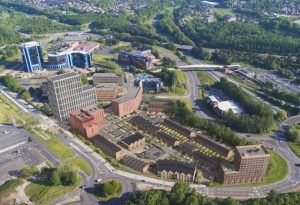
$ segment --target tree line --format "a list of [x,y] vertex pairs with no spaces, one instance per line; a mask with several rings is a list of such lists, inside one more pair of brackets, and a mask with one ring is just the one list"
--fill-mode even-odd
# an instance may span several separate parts
[[221,198],[210,199],[206,196],[202,196],[201,194],[197,193],[196,189],[191,189],[188,183],[182,182],[176,182],[170,191],[160,190],[152,190],[144,192],[134,193],[129,200],[125,201],[125,205],[187,205],[298,205],[300,202],[300,192],[288,193],[280,194],[274,191],[271,191],[266,198],[259,198],[249,199],[245,201],[240,202],[232,198],[219,199]]
[[177,121],[183,125],[186,125],[204,131],[206,135],[210,136],[215,139],[215,140],[228,145],[229,146],[234,147],[240,145],[255,144],[255,142],[247,142],[245,139],[238,136],[228,127],[224,125],[209,121],[205,119],[199,117],[195,114],[187,103],[187,102],[182,101],[178,100],[172,103],[171,115],[171,118]]
[[234,129],[242,132],[253,133],[262,133],[268,131],[272,128],[274,121],[274,115],[271,107],[262,102],[256,100],[249,94],[241,88],[236,85],[225,78],[221,78],[219,83],[218,81],[214,86],[220,89],[231,99],[237,102],[244,109],[245,113],[240,115],[234,114],[231,110],[223,115],[223,119],[225,119],[227,125]]

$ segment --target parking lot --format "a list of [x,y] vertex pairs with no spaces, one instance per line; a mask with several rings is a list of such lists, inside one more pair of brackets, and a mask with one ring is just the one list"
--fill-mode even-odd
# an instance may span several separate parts
[[1,153],[0,158],[0,184],[3,184],[5,181],[15,177],[18,176],[19,172],[23,167],[28,166],[37,166],[42,164],[46,161],[45,160],[42,156],[37,150],[24,145],[18,148],[7,151],[8,152]]

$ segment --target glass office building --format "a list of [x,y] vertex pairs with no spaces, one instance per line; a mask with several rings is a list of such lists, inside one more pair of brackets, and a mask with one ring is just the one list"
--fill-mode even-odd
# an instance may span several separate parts
[[21,49],[23,61],[25,66],[25,70],[28,72],[34,72],[41,71],[43,68],[44,60],[43,62],[42,51],[39,43],[35,42],[29,42],[21,44],[20,49]]

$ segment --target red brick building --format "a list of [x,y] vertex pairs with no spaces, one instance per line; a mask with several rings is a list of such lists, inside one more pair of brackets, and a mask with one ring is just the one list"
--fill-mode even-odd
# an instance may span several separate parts
[[121,117],[132,113],[137,110],[138,110],[140,104],[142,100],[142,88],[140,87],[130,87],[127,92],[126,95],[120,98],[116,99],[112,101],[112,111],[113,111],[115,115],[121,116]]
[[87,138],[88,139],[90,139],[99,133],[100,129],[100,125],[106,123],[106,120],[104,116],[104,110],[100,109],[95,106],[91,107],[89,107],[82,109],[78,109],[70,113],[70,122],[73,129],[81,135]]

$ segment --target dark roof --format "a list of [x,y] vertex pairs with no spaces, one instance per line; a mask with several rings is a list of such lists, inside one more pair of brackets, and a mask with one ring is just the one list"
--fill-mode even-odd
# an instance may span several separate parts
[[215,159],[204,154],[198,150],[197,150],[193,152],[193,156],[194,160],[196,160],[207,165],[208,166],[212,168],[216,168],[218,167],[220,163]]
[[190,141],[186,141],[184,142],[179,145],[179,150],[185,153],[189,153],[193,152],[196,148]]
[[196,165],[192,163],[189,163],[172,160],[161,160],[157,161],[157,170],[159,171],[163,171],[163,170],[182,173],[194,175],[194,172],[196,168]]
[[151,133],[154,133],[160,130],[160,128],[144,118],[140,116],[136,116],[132,118],[131,119],[131,123],[132,123],[140,129],[142,129],[144,131],[151,131]]
[[173,145],[178,141],[180,141],[176,138],[175,138],[168,134],[160,131],[158,132],[157,133],[157,137],[159,138],[165,142],[169,144]]
[[127,144],[128,145],[129,145],[136,142],[137,141],[138,141],[144,138],[144,136],[138,133],[136,133],[123,139],[121,141]]
[[78,76],[79,78],[79,74],[74,72],[68,72],[70,73],[66,73],[54,76],[48,78],[48,80],[52,81],[56,81],[69,78],[72,77]]
[[174,130],[179,133],[186,136],[191,136],[192,132],[190,129],[186,128],[175,122],[171,120],[167,119],[165,119],[163,123],[163,125],[169,128]]
[[229,153],[231,150],[228,148],[219,143],[214,141],[214,140],[208,138],[208,137],[201,135],[202,136],[198,135],[195,137],[195,141],[200,144],[208,148],[221,155],[225,157],[227,157]]
[[126,155],[122,160],[122,163],[132,168],[143,169],[144,167],[149,165],[150,164],[146,163],[143,161],[133,157],[129,156]]
[[101,144],[107,148],[108,148],[113,151],[116,152],[118,152],[122,150],[116,145],[107,139],[102,136],[98,135],[92,138],[94,142]]

